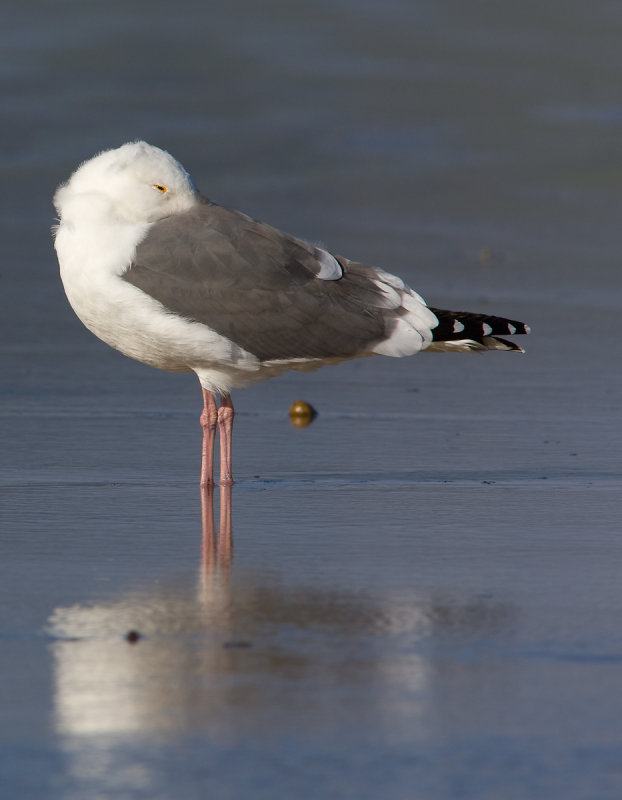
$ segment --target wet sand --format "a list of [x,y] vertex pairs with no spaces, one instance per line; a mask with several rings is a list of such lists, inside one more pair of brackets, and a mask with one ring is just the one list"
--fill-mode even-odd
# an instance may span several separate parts
[[[619,14],[608,4],[526,4],[521,13],[462,9],[459,3],[330,4],[256,7],[241,0],[217,11],[197,4],[155,13],[145,29],[142,4],[55,8],[13,6],[10,26],[0,35],[8,55],[1,78],[11,118],[0,134],[10,204],[0,223],[6,252],[1,273],[3,390],[0,399],[0,782],[7,797],[24,798],[421,798],[618,798],[622,792],[620,512],[620,374],[616,349],[622,295],[620,201]],[[194,376],[164,374],[130,361],[95,340],[73,316],[63,296],[49,235],[52,191],[81,158],[139,136],[168,148],[186,164],[207,194],[327,247],[398,272],[433,305],[505,314],[532,324],[526,353],[360,360],[307,375],[293,373],[235,395],[234,484],[230,499],[216,492],[213,533],[198,488],[200,390]],[[287,408],[301,397],[318,409],[318,418],[305,430],[290,425]],[[218,524],[222,507],[233,522]]]

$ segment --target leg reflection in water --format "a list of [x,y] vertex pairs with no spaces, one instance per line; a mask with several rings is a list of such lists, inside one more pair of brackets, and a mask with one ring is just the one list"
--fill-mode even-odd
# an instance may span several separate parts
[[230,569],[233,553],[232,522],[231,506],[232,502],[232,486],[224,484],[219,485],[219,527],[217,535],[214,523],[214,498],[215,486],[211,484],[201,488],[202,530],[202,575],[207,579],[214,576],[220,572],[226,574]]

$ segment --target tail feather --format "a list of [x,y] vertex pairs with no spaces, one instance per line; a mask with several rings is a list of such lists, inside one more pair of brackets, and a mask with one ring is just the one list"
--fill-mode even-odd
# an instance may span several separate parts
[[433,340],[428,349],[440,351],[479,350],[509,350],[524,352],[522,348],[515,343],[499,337],[498,334],[509,335],[529,334],[530,329],[526,324],[518,321],[500,317],[466,312],[459,312],[430,308],[438,320],[438,324],[432,331]]

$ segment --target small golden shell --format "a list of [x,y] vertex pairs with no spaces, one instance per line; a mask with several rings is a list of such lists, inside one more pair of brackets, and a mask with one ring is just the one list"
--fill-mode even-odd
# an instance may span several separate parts
[[302,400],[298,400],[292,404],[289,411],[290,421],[295,427],[301,428],[306,427],[311,424],[317,415],[316,410],[308,403]]

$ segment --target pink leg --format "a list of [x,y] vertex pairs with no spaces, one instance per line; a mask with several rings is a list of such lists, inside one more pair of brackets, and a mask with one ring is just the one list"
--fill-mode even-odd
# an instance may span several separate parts
[[218,411],[215,399],[214,394],[202,388],[204,407],[200,417],[200,423],[203,429],[202,458],[200,486],[205,487],[213,484],[213,465],[214,445],[216,428],[218,421]]
[[220,438],[220,486],[233,484],[231,460],[233,422],[234,416],[234,409],[230,395],[224,395],[221,399],[220,407],[218,410],[218,423]]

